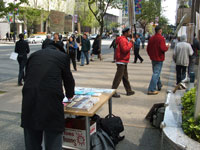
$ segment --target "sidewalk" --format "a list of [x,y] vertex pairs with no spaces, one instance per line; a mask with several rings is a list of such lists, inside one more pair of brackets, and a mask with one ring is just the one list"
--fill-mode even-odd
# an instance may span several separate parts
[[[161,134],[159,130],[152,128],[150,124],[144,119],[146,115],[151,108],[154,103],[164,102],[166,98],[166,93],[170,71],[170,69],[172,58],[172,52],[170,49],[166,54],[166,60],[163,67],[161,79],[164,85],[162,91],[158,95],[152,96],[147,95],[147,89],[151,78],[152,72],[151,63],[145,49],[140,50],[141,55],[144,59],[144,62],[142,63],[133,64],[133,56],[131,56],[131,62],[128,66],[129,78],[134,91],[135,90],[136,94],[132,96],[127,96],[122,83],[119,85],[118,91],[121,95],[121,99],[113,98],[113,114],[121,117],[123,121],[125,127],[124,136],[125,134],[125,139],[117,145],[116,150],[159,150],[160,146]],[[80,67],[78,62],[78,71],[76,72],[72,71],[76,82],[76,86],[86,87],[103,88],[111,88],[112,83],[116,70],[116,65],[113,63],[111,63],[113,56],[112,54],[107,54],[102,57],[105,59],[101,62],[95,59],[95,61],[90,63],[90,65],[85,65],[84,67]],[[8,92],[4,94],[0,94],[0,111],[17,112],[21,112],[21,87],[17,87],[17,78],[12,80],[0,83],[0,90]],[[108,106],[104,105],[98,113],[102,118],[108,114]],[[20,127],[16,125],[16,128],[20,128]],[[2,119],[0,116],[0,121]]]

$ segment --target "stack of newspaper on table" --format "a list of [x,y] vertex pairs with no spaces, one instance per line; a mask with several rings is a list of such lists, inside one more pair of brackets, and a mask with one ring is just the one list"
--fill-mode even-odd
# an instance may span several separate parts
[[104,89],[88,88],[76,87],[75,90],[75,96],[70,100],[69,100],[65,97],[63,101],[65,103],[69,103],[66,106],[67,110],[68,109],[85,110],[88,111],[100,100],[99,95],[100,97],[102,93],[112,93],[113,91],[113,89]]

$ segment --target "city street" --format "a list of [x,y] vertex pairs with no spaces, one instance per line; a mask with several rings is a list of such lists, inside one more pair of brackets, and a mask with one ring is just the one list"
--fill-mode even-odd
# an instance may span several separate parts
[[[11,52],[13,52],[15,47],[14,44],[9,44],[11,45],[5,44],[1,44],[0,47],[0,82],[12,79],[17,77],[18,73],[18,65],[17,61],[14,61],[9,59]],[[102,54],[105,54],[109,53],[113,51],[113,49],[109,49],[109,44],[110,44],[112,40],[103,40],[102,50]],[[30,44],[30,53],[32,53],[38,50],[40,50],[41,46],[41,44]],[[91,41],[91,46],[93,42],[94,41]]]
[[[132,96],[126,96],[122,82],[117,90],[121,95],[120,99],[113,98],[113,114],[122,118],[124,124],[125,130],[121,135],[125,135],[125,139],[117,145],[116,150],[160,150],[161,133],[160,130],[153,128],[148,121],[144,120],[146,115],[153,105],[153,104],[163,102],[165,101],[169,77],[174,83],[174,72],[172,72],[173,77],[170,76],[171,72],[172,56],[171,58],[172,52],[170,49],[166,54],[166,60],[163,67],[162,74],[163,89],[158,95],[152,96],[147,95],[147,89],[152,73],[150,61],[145,49],[140,50],[141,55],[144,59],[144,63],[133,64],[133,55],[131,56],[130,63],[128,66],[130,84],[136,92],[136,94]],[[17,62],[9,59],[9,56],[14,46],[2,47],[1,45],[1,62],[0,67],[1,71],[0,76],[1,74],[0,91],[6,91],[6,93],[0,95],[0,144],[1,150],[24,150],[24,144],[23,131],[20,125],[21,99],[22,99],[21,92],[21,87],[17,87],[17,80],[18,66]],[[77,86],[83,87],[106,88],[111,88],[112,83],[116,70],[116,65],[112,63],[113,55],[113,49],[109,49],[109,46],[112,40],[104,40],[102,49],[103,57],[103,61],[99,61],[95,56],[95,61],[83,67],[80,67],[78,62],[78,72],[72,71]],[[97,114],[104,118],[108,113],[108,106],[104,105],[98,112]],[[31,52],[35,51],[39,49],[40,45],[31,45]]]

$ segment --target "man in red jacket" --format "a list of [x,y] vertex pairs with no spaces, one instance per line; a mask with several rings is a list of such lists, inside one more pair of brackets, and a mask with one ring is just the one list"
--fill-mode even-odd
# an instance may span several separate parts
[[147,52],[152,62],[152,65],[153,73],[151,81],[149,85],[148,91],[148,95],[154,95],[158,94],[158,91],[160,91],[162,87],[162,84],[160,78],[160,74],[162,69],[163,63],[163,62],[165,59],[165,52],[168,50],[169,46],[170,45],[166,46],[166,45],[164,37],[162,35],[162,28],[158,26],[155,29],[155,35],[150,38],[148,44],[147,48]]
[[[115,58],[116,58],[117,72],[116,72],[114,80],[112,85],[112,89],[117,89],[121,81],[122,80],[127,93],[127,96],[133,95],[135,92],[131,90],[130,81],[129,83],[128,76],[127,65],[128,65],[130,57],[130,51],[133,46],[134,40],[134,38],[131,39],[130,42],[128,41],[127,37],[130,37],[131,33],[129,28],[124,28],[122,32],[123,32],[123,35],[117,38],[116,41],[116,45],[117,45],[116,49]],[[112,96],[118,98],[121,96],[117,93],[116,93]]]

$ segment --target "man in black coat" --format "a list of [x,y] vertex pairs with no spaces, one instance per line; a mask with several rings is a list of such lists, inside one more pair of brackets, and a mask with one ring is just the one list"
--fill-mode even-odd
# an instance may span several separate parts
[[19,70],[18,81],[18,85],[20,86],[24,85],[22,83],[22,79],[24,79],[24,70],[27,60],[27,55],[30,51],[29,47],[28,42],[24,41],[24,34],[19,34],[19,38],[20,40],[16,42],[15,48],[15,52],[19,54],[18,55],[17,59],[19,64]]
[[63,134],[65,124],[63,103],[62,102],[64,97],[63,88],[63,83],[65,90],[65,94],[67,98],[72,98],[74,94],[74,90],[75,84],[74,79],[70,70],[70,64],[69,59],[66,54],[56,49],[59,48],[55,43],[46,48],[33,53],[29,58],[27,64],[26,68],[25,83],[22,91],[23,97],[22,102],[22,106],[21,125],[24,129],[25,144],[26,150],[41,150],[42,139],[44,134],[45,145],[45,149],[50,150],[62,150],[62,132]]
[[51,35],[47,35],[47,39],[46,37],[45,41],[43,41],[42,45],[42,49],[46,48],[49,44],[53,42],[51,39]]

